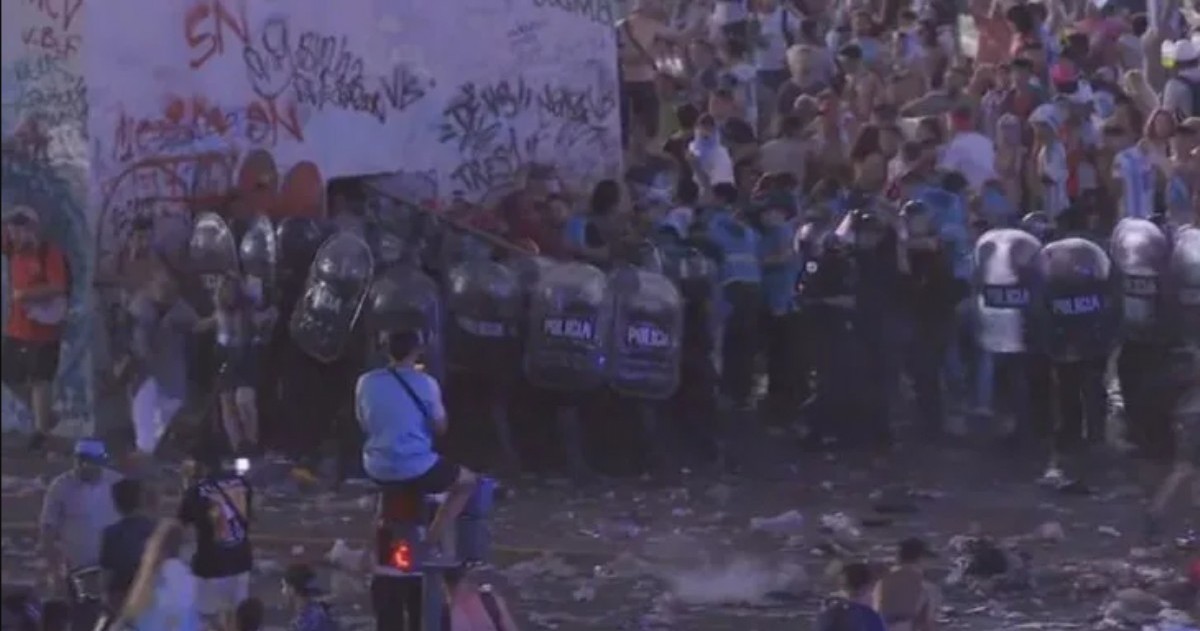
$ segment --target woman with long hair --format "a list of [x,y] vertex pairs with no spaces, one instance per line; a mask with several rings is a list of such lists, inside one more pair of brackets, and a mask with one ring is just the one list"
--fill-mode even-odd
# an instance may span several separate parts
[[175,519],[166,519],[161,521],[147,543],[137,574],[114,624],[110,628],[125,631],[200,631],[202,627],[196,603],[197,582],[186,562],[180,558],[184,532],[182,525]]

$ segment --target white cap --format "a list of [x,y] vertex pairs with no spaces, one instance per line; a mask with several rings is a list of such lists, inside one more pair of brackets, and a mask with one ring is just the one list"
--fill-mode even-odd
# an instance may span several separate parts
[[1058,108],[1052,104],[1043,104],[1034,109],[1028,119],[1031,124],[1042,123],[1050,126],[1056,129],[1060,124]]
[[1187,39],[1181,39],[1176,42],[1175,49],[1175,53],[1174,57],[1177,63],[1182,62],[1191,62],[1200,59],[1200,50],[1198,50],[1196,44]]

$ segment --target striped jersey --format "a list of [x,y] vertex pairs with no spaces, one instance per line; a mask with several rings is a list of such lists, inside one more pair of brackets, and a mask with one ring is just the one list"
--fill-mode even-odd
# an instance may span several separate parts
[[1154,210],[1155,189],[1156,179],[1153,165],[1143,151],[1135,145],[1122,150],[1114,155],[1112,177],[1121,183],[1121,195],[1119,201],[1119,209],[1122,217],[1126,217],[1146,219],[1150,217]]

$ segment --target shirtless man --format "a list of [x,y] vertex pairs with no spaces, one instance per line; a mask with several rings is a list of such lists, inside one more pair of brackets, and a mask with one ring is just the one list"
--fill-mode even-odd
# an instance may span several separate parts
[[[621,95],[621,114],[624,138],[627,146],[631,138],[637,137],[648,141],[657,137],[659,129],[660,105],[657,82],[657,50],[660,42],[679,43],[683,42],[683,35],[670,29],[665,22],[666,13],[660,0],[638,0],[629,15],[617,23],[618,41],[618,57],[622,78]],[[641,135],[634,136],[635,131]]]

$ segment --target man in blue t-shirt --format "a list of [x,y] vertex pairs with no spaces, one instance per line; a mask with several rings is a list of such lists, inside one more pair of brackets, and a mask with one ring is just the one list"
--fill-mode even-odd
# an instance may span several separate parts
[[356,416],[364,432],[363,463],[366,474],[379,484],[402,486],[422,495],[448,494],[430,525],[426,541],[440,542],[448,529],[467,504],[477,484],[477,477],[473,472],[442,457],[433,448],[434,434],[443,435],[449,428],[438,381],[418,368],[416,364],[424,350],[420,332],[409,329],[385,332],[381,343],[390,361],[387,366],[360,375],[356,388]]

